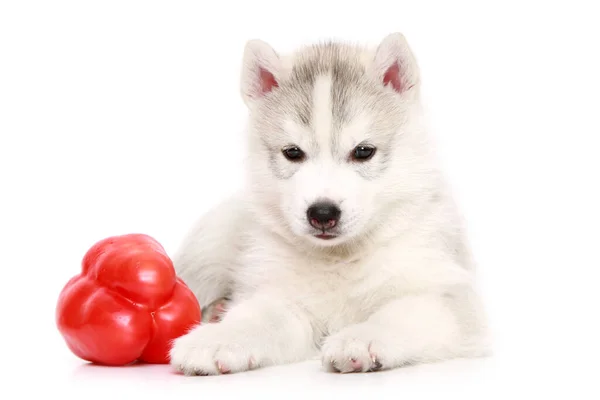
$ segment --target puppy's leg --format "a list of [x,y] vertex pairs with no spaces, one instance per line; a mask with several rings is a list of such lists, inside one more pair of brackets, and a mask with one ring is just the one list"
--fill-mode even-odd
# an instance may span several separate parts
[[304,360],[316,354],[311,324],[306,314],[297,307],[281,298],[260,296],[232,305],[219,324],[202,324],[187,334],[175,340],[170,353],[171,363],[174,367],[188,375],[209,375],[240,372],[249,369]]
[[243,251],[244,236],[247,230],[247,216],[241,195],[236,195],[211,209],[198,220],[184,238],[173,259],[176,272],[190,288],[195,295],[203,310],[203,322],[216,321],[227,307],[227,303],[232,293],[232,283],[239,264],[239,253]]
[[322,348],[322,364],[327,370],[345,373],[350,372],[366,372],[399,367],[407,364],[440,360],[452,358],[457,356],[480,355],[476,339],[480,332],[476,308],[440,294],[424,294],[407,296],[393,301],[383,307],[364,322],[347,327],[327,339]]

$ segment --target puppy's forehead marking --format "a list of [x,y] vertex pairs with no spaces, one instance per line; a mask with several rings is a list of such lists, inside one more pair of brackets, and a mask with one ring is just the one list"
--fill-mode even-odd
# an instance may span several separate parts
[[321,75],[316,78],[312,95],[313,104],[312,111],[312,127],[315,137],[318,146],[325,155],[330,152],[330,140],[332,128],[332,80],[330,75]]
[[[348,115],[348,98],[368,89],[364,81],[366,69],[364,61],[365,56],[360,48],[331,42],[306,47],[297,52],[290,62],[292,66],[288,81],[284,83],[291,93],[305,98],[301,103],[312,106],[298,108],[298,119],[311,126],[314,121],[315,104],[320,100],[314,99],[315,94],[324,92],[324,76],[329,80],[330,99],[329,101],[333,124],[340,124]],[[322,84],[323,91],[315,89]]]

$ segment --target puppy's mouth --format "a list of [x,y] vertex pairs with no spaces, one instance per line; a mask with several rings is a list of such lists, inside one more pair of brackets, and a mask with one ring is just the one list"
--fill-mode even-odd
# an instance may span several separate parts
[[330,233],[324,232],[326,233],[320,233],[313,236],[315,237],[322,240],[330,240],[338,237],[337,236],[337,235]]

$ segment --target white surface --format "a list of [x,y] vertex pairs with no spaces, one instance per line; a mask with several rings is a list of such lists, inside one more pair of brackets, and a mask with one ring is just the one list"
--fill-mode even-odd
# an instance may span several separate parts
[[[401,398],[434,399],[442,398],[457,399],[534,399],[546,396],[579,399],[597,399],[599,391],[596,380],[597,368],[586,360],[586,356],[576,356],[571,364],[565,356],[538,353],[517,355],[508,351],[494,357],[475,360],[459,360],[368,374],[336,374],[323,372],[317,360],[291,365],[270,368],[232,375],[197,377],[184,377],[172,371],[167,365],[154,366],[146,365],[119,368],[96,366],[84,363],[65,355],[61,348],[52,362],[36,380],[37,384],[33,385],[30,377],[22,376],[19,380],[24,386],[26,392],[38,393],[42,390],[66,398],[104,399],[109,398],[175,398],[179,396],[229,398],[234,396],[282,399],[311,398]],[[533,342],[520,347],[521,351],[536,347]]]
[[[193,396],[218,396],[224,398],[234,395],[249,397],[259,394],[262,398],[304,398],[308,396],[320,398],[340,397],[361,398],[395,396],[423,398],[504,398],[518,394],[536,397],[543,394],[573,395],[573,398],[594,398],[588,389],[567,387],[561,380],[547,380],[552,377],[559,378],[555,374],[549,375],[550,367],[530,373],[531,364],[502,366],[496,359],[480,360],[461,360],[369,374],[334,374],[322,372],[317,361],[309,361],[299,364],[269,368],[233,375],[188,378],[175,374],[166,366],[143,366],[120,369],[94,366],[77,362],[64,364],[68,367],[60,370],[52,384],[56,394],[68,393],[69,397],[104,398],[115,395],[137,396],[141,394],[153,398],[175,396],[182,394]],[[561,377],[568,379],[575,378],[574,374]]]
[[[237,395],[282,398],[318,397],[337,398],[537,398],[554,394],[576,399],[598,399],[598,276],[598,176],[600,65],[598,45],[600,34],[594,2],[487,2],[369,1],[353,8],[346,2],[297,2],[291,3],[248,1],[235,6],[227,3],[115,1],[2,2],[0,6],[0,209],[2,344],[0,398],[20,398],[29,393],[39,398],[175,398],[183,393],[195,398]],[[241,141],[245,111],[238,92],[241,51],[246,40],[257,36],[282,50],[330,36],[374,43],[395,29],[404,32],[417,55],[423,73],[425,96],[442,157],[467,219],[495,337],[495,356],[486,360],[457,361],[374,374],[341,376],[321,373],[317,361],[230,376],[185,378],[173,374],[168,367],[104,368],[86,366],[69,353],[54,325],[54,309],[59,290],[78,271],[81,258],[90,245],[106,236],[136,231],[151,234],[172,252],[193,219],[238,186],[243,168]]]

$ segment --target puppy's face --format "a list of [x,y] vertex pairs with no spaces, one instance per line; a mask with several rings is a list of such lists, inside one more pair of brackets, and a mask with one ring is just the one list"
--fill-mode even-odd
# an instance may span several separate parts
[[262,54],[262,58],[246,60],[246,65],[259,65],[253,71],[256,82],[247,77],[246,91],[253,94],[245,98],[250,107],[250,156],[249,171],[252,190],[261,206],[261,217],[274,229],[318,246],[334,246],[363,236],[381,224],[390,203],[402,196],[402,180],[410,179],[409,165],[399,159],[410,153],[403,132],[409,128],[412,103],[403,93],[415,86],[400,69],[400,59],[392,58],[388,66],[374,54],[357,48],[333,44],[312,47],[283,60],[262,42],[251,49],[253,55]]

